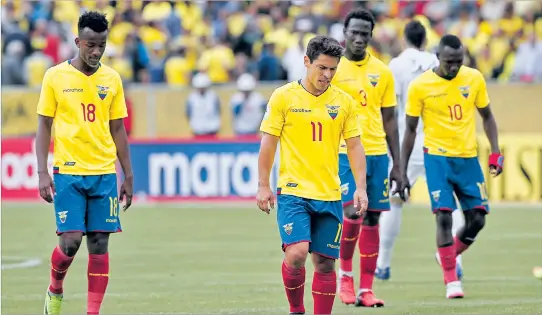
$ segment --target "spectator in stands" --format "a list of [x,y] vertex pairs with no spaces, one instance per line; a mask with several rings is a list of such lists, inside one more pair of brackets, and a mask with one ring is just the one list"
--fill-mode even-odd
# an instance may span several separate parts
[[40,87],[42,83],[43,78],[46,72],[50,67],[54,65],[53,59],[49,56],[45,55],[43,51],[46,47],[46,42],[37,42],[33,43],[34,48],[34,52],[28,57],[24,60],[22,70],[18,69],[23,73],[24,80],[28,86],[33,87]]
[[516,56],[516,60],[521,60],[521,62],[515,62],[511,77],[515,80],[519,80],[525,82],[532,82],[536,80],[542,80],[542,42],[538,40],[533,32],[527,41],[519,45]]
[[187,86],[191,76],[191,71],[189,63],[186,57],[186,47],[179,41],[177,41],[172,44],[172,52],[166,61],[165,64],[164,70],[166,81],[170,86]]
[[231,48],[227,44],[223,38],[214,39],[213,37],[208,39],[210,48],[203,52],[197,66],[199,71],[208,73],[208,75],[212,83],[227,83],[230,79],[230,73],[233,69],[235,65],[235,57]]
[[271,43],[265,43],[258,63],[259,81],[276,81],[282,79],[283,71],[279,58],[275,54],[275,45]]
[[2,85],[25,85],[26,83],[24,74],[22,70],[23,68],[23,62],[25,55],[25,50],[24,43],[19,40],[15,40],[9,42],[5,50],[5,54],[2,58],[2,63],[1,67],[2,73]]
[[233,95],[230,101],[233,117],[233,128],[236,135],[255,135],[258,133],[259,127],[264,115],[267,101],[259,92],[254,91],[256,84],[256,79],[250,74],[246,73],[241,75],[237,81],[237,86],[238,92]]
[[[289,82],[302,79],[306,72],[306,68],[303,61],[305,54],[305,50],[304,39],[300,36],[298,39],[297,44],[290,47],[286,51],[282,58],[282,67],[286,70],[287,74],[287,79]],[[341,33],[343,27],[341,23]]]
[[211,81],[208,75],[204,73],[197,73],[192,80],[192,85],[195,90],[190,93],[186,105],[186,114],[188,118],[190,126],[195,136],[205,136],[216,135],[220,129],[221,125],[221,121],[220,100],[214,91],[210,89]]

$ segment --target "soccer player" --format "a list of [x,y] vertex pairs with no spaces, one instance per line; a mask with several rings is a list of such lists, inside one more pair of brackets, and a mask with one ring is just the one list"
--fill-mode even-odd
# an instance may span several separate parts
[[[375,307],[384,306],[384,301],[375,297],[373,291],[373,283],[379,249],[379,219],[381,211],[389,211],[389,181],[395,182],[395,187],[400,187],[401,176],[399,172],[399,137],[395,112],[396,98],[392,73],[386,65],[366,51],[375,25],[375,20],[372,14],[364,9],[355,9],[346,16],[344,26],[346,45],[345,55],[340,62],[333,84],[345,91],[357,101],[356,108],[363,134],[361,138],[367,157],[367,192],[369,200],[368,209],[363,218],[351,210],[353,198],[352,191],[354,179],[349,160],[345,154],[346,150],[345,145],[341,147],[339,160],[340,166],[339,170],[343,193],[342,199],[345,212],[344,224],[340,247],[340,298],[344,304],[356,304],[356,306]],[[360,279],[358,295],[355,294],[352,267],[352,259],[358,239],[360,254]],[[388,148],[394,165],[388,174]]]
[[[402,148],[402,170],[405,177],[401,189],[409,189],[410,185],[407,176],[409,161],[415,143],[418,120],[421,115],[424,125],[424,162],[432,211],[436,214],[438,255],[443,272],[447,298],[460,298],[464,296],[462,286],[456,272],[456,256],[467,250],[485,224],[485,216],[489,211],[488,198],[484,176],[477,157],[477,146],[475,124],[475,108],[481,114],[485,132],[490,142],[491,150],[489,161],[490,173],[495,177],[502,172],[504,158],[499,152],[497,125],[489,105],[489,99],[483,75],[477,70],[463,65],[464,48],[459,38],[452,35],[444,35],[439,43],[438,54],[439,66],[423,73],[412,82],[408,91],[406,110],[406,128]],[[452,234],[452,212],[456,207],[454,192],[458,199],[465,216],[465,225],[454,238]]]
[[[391,60],[389,66],[393,74],[395,83],[395,91],[398,100],[397,115],[401,143],[404,137],[405,121],[405,109],[408,86],[412,80],[422,73],[437,66],[439,62],[434,54],[424,51],[426,40],[426,29],[418,20],[412,20],[404,27],[404,37],[406,48],[399,56]],[[390,196],[391,211],[383,212],[380,220],[380,248],[375,276],[382,280],[388,280],[390,276],[390,269],[392,252],[395,241],[400,229],[402,213],[403,200],[396,195]],[[420,178],[425,178],[425,169],[423,163],[423,126],[419,123],[413,151],[407,171],[407,176],[410,181],[410,187]],[[453,230],[454,236],[463,223],[463,215],[461,211],[453,211]],[[457,266],[458,278],[463,274],[460,266],[461,254],[457,259]],[[391,171],[393,165],[390,163],[389,167]]]
[[267,213],[274,207],[274,197],[269,184],[269,178],[278,142],[280,141],[280,157],[279,180],[277,191],[277,220],[285,256],[282,266],[282,276],[291,314],[304,314],[305,263],[308,253],[312,253],[312,260],[315,268],[312,285],[312,293],[314,301],[314,314],[331,314],[336,292],[335,261],[338,257],[343,220],[338,161],[338,154],[341,137],[345,139],[356,182],[354,197],[355,211],[359,215],[363,214],[367,206],[365,157],[360,138],[360,131],[356,117],[354,100],[347,94],[330,84],[342,55],[342,47],[334,38],[316,35],[308,44],[304,62],[307,72],[302,80],[292,82],[280,87],[273,92],[260,128],[263,133],[258,163],[259,177],[257,200],[258,207]]
[[[119,204],[126,196],[126,201],[123,210],[127,210],[131,205],[133,192],[133,176],[126,133],[123,120],[127,113],[122,83],[119,73],[99,62],[105,50],[108,33],[108,23],[105,15],[95,12],[86,12],[78,20],[78,37],[74,40],[79,50],[78,57],[48,69],[44,77],[37,109],[38,117],[38,129],[36,139],[36,150],[38,166],[40,196],[49,203],[54,203],[57,230],[59,245],[52,251],[50,283],[46,293],[44,309],[45,314],[60,314],[63,297],[63,281],[81,243],[83,235],[87,236],[88,262],[88,285],[87,314],[98,314],[107,288],[109,277],[109,266],[108,245],[110,233],[120,232]],[[53,180],[47,168],[47,160],[53,124],[55,129]],[[118,196],[115,163],[117,156],[123,169],[125,177]]]

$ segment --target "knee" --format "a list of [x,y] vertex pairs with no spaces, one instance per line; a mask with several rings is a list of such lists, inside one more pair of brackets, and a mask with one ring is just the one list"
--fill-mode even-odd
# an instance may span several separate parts
[[335,269],[335,260],[330,258],[324,257],[318,254],[313,253],[312,258],[313,256],[313,261],[314,267],[316,272],[324,274],[330,273],[334,271]]
[[349,206],[345,206],[343,210],[344,214],[345,217],[350,220],[359,220],[360,218],[360,216],[356,214],[356,210],[353,205],[347,205]]
[[451,230],[453,223],[452,213],[451,211],[447,211],[437,210],[436,215],[437,228],[441,230]]
[[485,225],[485,220],[486,212],[481,210],[474,210],[475,212],[472,219],[470,223],[472,228],[473,228],[479,231],[482,230]]
[[292,267],[296,269],[302,268],[305,264],[306,259],[308,254],[309,246],[309,242],[303,242],[290,245],[285,248],[285,260],[288,266]]
[[379,224],[380,212],[376,211],[367,211],[364,217],[363,221],[363,225],[366,226],[375,226]]
[[64,233],[60,235],[60,244],[59,244],[62,251],[66,256],[73,257],[77,252],[79,248],[82,241],[82,233],[80,232],[67,232],[69,233]]
[[89,253],[90,254],[104,254],[108,252],[108,246],[109,234],[107,233],[89,233],[87,236],[87,245]]

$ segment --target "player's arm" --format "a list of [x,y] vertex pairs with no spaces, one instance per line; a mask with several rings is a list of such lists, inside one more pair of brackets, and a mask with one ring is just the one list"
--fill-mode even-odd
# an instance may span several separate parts
[[396,110],[397,101],[394,78],[390,70],[389,72],[385,72],[386,80],[387,84],[382,98],[381,109],[384,130],[386,134],[386,138],[392,159],[394,168],[399,166],[400,162],[400,158],[399,147],[400,149],[398,128],[396,114],[395,110]]
[[361,133],[356,115],[355,108],[356,104],[352,101],[344,124],[342,135],[345,140],[347,148],[347,153],[351,169],[352,169],[356,185],[356,192],[363,194],[362,198],[356,195],[354,198],[354,208],[358,208],[358,201],[360,204],[360,209],[357,214],[360,215],[367,209],[366,182],[366,160],[365,151],[360,139]]
[[490,103],[484,78],[480,76],[481,81],[478,93],[475,102],[478,111],[482,118],[485,133],[490,143],[491,152],[489,159],[489,165],[491,173],[496,176],[502,172],[504,156],[501,156],[498,139],[498,130],[496,120],[491,110],[489,103]]
[[130,207],[133,195],[133,174],[129,149],[128,138],[123,120],[127,115],[127,108],[125,100],[124,90],[119,77],[118,88],[110,109],[110,118],[109,125],[111,134],[117,150],[117,156],[123,170],[124,176],[124,181],[121,187],[119,198],[120,201],[123,201],[123,197],[126,196],[126,203],[123,209],[126,210]]
[[48,202],[52,202],[52,197],[54,194],[54,185],[48,171],[48,157],[51,140],[52,127],[55,115],[56,115],[57,103],[52,85],[52,73],[49,69],[44,76],[41,89],[40,96],[37,108],[38,120],[38,125],[35,146],[38,170],[39,186],[40,196]]
[[263,133],[258,158],[258,192],[257,199],[258,207],[264,212],[269,213],[269,206],[274,209],[274,201],[273,194],[270,187],[270,175],[273,165],[277,147],[285,120],[285,103],[280,92],[274,91],[268,103],[267,109],[261,124],[260,131]]
[[403,193],[405,189],[410,189],[407,174],[408,163],[414,147],[419,119],[423,106],[423,104],[415,86],[411,85],[408,90],[407,96],[406,113],[406,124],[404,137],[401,150],[401,172],[403,175],[403,180],[400,192]]

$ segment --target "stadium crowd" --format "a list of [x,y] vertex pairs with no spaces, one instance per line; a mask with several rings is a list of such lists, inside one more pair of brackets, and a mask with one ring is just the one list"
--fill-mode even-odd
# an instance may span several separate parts
[[213,85],[234,82],[244,73],[250,73],[259,81],[293,80],[301,78],[305,70],[302,61],[305,46],[314,34],[329,34],[343,42],[342,17],[354,6],[366,6],[378,17],[370,52],[387,62],[401,51],[402,28],[408,19],[417,18],[428,28],[428,49],[432,50],[443,33],[459,35],[468,47],[466,63],[481,70],[488,80],[533,82],[542,79],[542,1],[395,1],[286,1],[266,0],[244,1],[153,1],[131,0],[108,1],[104,0],[44,0],[38,1],[2,0],[2,85],[16,85],[39,86],[48,67],[75,56],[76,48],[74,42],[79,14],[85,10],[92,9],[106,13],[110,24],[110,37],[103,61],[118,71],[126,82],[147,83],[166,83],[172,86],[190,86],[194,74],[205,71]]

